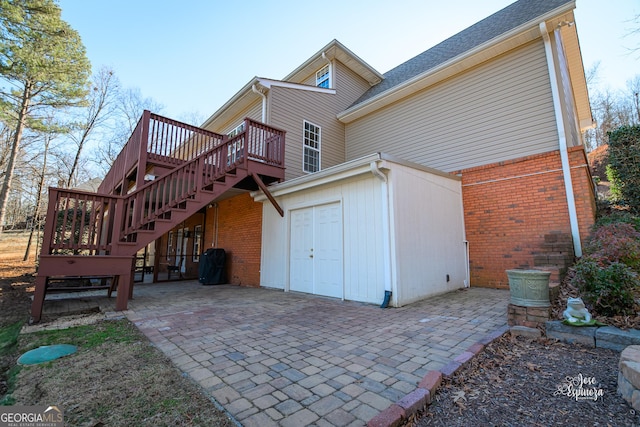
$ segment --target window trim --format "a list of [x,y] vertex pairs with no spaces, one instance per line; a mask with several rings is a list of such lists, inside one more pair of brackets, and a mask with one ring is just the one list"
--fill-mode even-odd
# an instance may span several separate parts
[[[317,172],[321,170],[321,149],[322,133],[321,126],[315,124],[307,120],[303,120],[303,127],[302,140],[303,144],[302,157],[302,169],[304,173],[313,173]],[[312,171],[307,169],[307,164],[305,161],[305,154],[306,150],[309,150],[317,152],[317,170]],[[313,147],[307,143],[307,138],[305,134],[307,131],[307,125],[317,128],[317,148]]]
[[245,131],[245,123],[243,120],[242,123],[241,123],[229,132],[227,134],[228,137],[231,138]]
[[[315,75],[316,83],[316,87],[319,87],[329,89],[332,87],[332,78],[331,80],[332,69],[331,62],[322,67],[317,71]],[[322,85],[326,82],[326,86]],[[326,68],[326,73],[323,72]]]

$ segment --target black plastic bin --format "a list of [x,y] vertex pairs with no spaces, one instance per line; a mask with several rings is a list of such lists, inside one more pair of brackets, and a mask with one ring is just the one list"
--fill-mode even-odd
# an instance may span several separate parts
[[205,285],[216,285],[225,283],[225,265],[226,255],[224,249],[218,248],[210,248],[201,254],[199,264],[199,282]]

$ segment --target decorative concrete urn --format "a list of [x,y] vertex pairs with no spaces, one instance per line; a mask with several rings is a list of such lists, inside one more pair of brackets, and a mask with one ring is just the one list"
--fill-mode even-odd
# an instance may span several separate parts
[[531,307],[550,307],[549,288],[549,284],[550,272],[538,270],[506,270],[508,276],[511,300],[512,305]]

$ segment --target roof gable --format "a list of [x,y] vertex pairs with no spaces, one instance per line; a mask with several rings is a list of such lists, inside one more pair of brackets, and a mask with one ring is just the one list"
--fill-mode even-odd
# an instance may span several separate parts
[[282,80],[297,83],[301,83],[310,75],[318,70],[330,60],[337,59],[357,74],[366,80],[372,86],[380,82],[384,78],[381,74],[337,40],[334,39],[285,77]]

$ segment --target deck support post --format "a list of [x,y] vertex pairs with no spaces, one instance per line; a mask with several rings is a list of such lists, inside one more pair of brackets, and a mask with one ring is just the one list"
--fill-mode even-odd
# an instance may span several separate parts
[[277,210],[281,217],[284,217],[284,212],[282,208],[268,189],[257,173],[253,172],[252,177],[258,186],[264,193],[273,206]]

